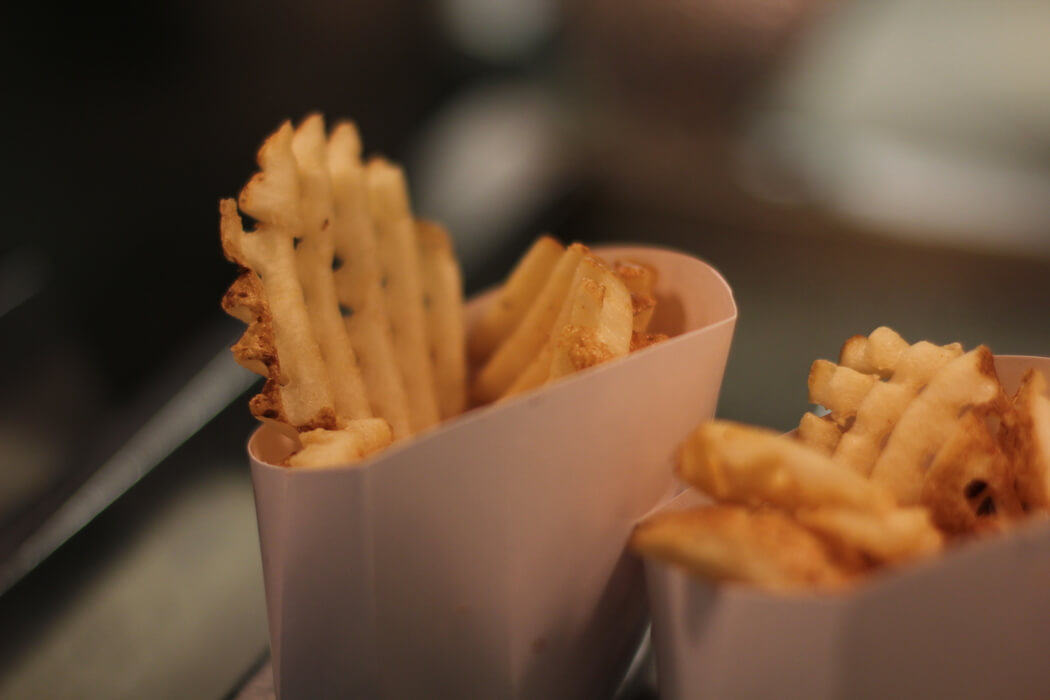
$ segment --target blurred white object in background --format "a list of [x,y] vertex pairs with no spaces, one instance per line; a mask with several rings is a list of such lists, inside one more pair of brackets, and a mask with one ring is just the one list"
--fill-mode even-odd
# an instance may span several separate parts
[[[766,109],[758,111],[745,139],[741,182],[753,192],[780,199],[808,199],[897,236],[986,249],[1050,253],[1050,58],[1050,4],[1042,0],[959,2],[952,0],[889,0],[843,3],[814,27],[769,93]],[[770,172],[781,168],[789,176],[777,185],[771,181]]]

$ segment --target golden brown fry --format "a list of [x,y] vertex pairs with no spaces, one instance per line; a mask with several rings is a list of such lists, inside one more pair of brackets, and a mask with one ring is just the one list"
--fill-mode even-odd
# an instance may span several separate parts
[[[543,346],[533,359],[500,398],[505,399],[536,387],[574,371],[567,354],[574,352],[581,365],[589,359],[580,355],[588,350],[587,346],[572,348],[573,343],[578,341],[579,332],[572,328],[574,316],[577,324],[597,324],[602,312],[605,295],[604,281],[610,273],[602,261],[591,255],[585,255],[574,270],[569,289]],[[609,349],[602,350],[591,344],[589,358],[594,364],[613,355]],[[562,351],[564,356],[558,359],[559,365],[556,374],[553,365],[559,343],[563,343]],[[618,296],[622,308],[623,294]]]
[[414,221],[410,209],[404,176],[399,168],[382,159],[373,159],[365,166],[369,206],[376,235],[378,256],[382,275],[381,280],[394,343],[394,353],[405,385],[411,427],[415,433],[439,422],[439,412],[428,349],[423,294],[422,273]]
[[663,513],[638,525],[631,538],[631,546],[637,553],[682,566],[693,573],[706,578],[743,582],[772,590],[789,591],[813,588],[839,587],[849,581],[850,575],[833,561],[821,540],[800,526],[785,514],[771,510],[750,511],[742,507],[721,506]]
[[632,333],[633,313],[630,294],[620,279],[599,262],[597,272],[600,281],[588,278],[581,279],[569,312],[567,324],[552,333],[553,351],[550,368],[550,379],[557,379],[629,353]]
[[501,397],[511,386],[519,375],[529,367],[548,340],[574,279],[576,269],[589,250],[581,244],[573,244],[564,251],[548,278],[542,290],[513,332],[490,358],[475,379],[472,389],[473,398],[480,403],[486,403]]
[[1001,530],[1012,520],[1022,515],[1023,511],[1014,488],[1014,474],[1010,462],[1000,448],[995,437],[989,430],[988,419],[981,410],[972,410],[958,420],[951,435],[939,450],[925,475],[920,497],[920,503],[928,508],[936,525],[949,534],[965,534],[980,531]]
[[647,330],[656,306],[654,291],[657,279],[657,270],[650,265],[632,261],[615,261],[613,268],[615,273],[623,282],[631,296],[633,311],[633,329],[636,333],[644,334]]
[[879,513],[845,507],[826,506],[796,510],[795,517],[802,525],[836,542],[842,547],[860,552],[879,563],[888,564],[900,563],[938,553],[943,545],[943,538],[931,522],[928,511],[922,507],[896,508]]
[[825,456],[793,439],[771,431],[730,422],[717,420],[704,423],[686,439],[679,452],[678,471],[682,478],[718,500],[754,505],[767,504],[789,509],[837,505],[875,512],[885,512],[894,506],[893,498],[886,490],[851,471],[841,468]]
[[585,279],[597,285],[603,274],[601,262],[592,256],[586,255],[575,268],[570,286],[546,341],[543,346],[526,368],[522,371],[500,398],[505,399],[540,386],[551,380],[551,364],[553,359],[555,342],[562,330],[566,328],[575,309],[582,304],[589,301],[596,306],[601,303],[592,299],[593,295],[581,290]]
[[342,425],[351,420],[373,417],[355,354],[340,312],[332,269],[334,246],[332,223],[334,215],[326,152],[327,143],[324,122],[316,113],[302,122],[294,134],[291,147],[299,170],[302,226],[298,229],[299,237],[295,250],[298,272],[311,325],[321,351],[333,397],[338,423]]
[[551,236],[541,236],[533,244],[519,262],[488,305],[483,316],[471,329],[468,344],[468,352],[472,362],[481,363],[491,356],[496,350],[511,334],[520,323],[541,291],[565,248]]
[[839,366],[826,360],[818,359],[812,364],[808,380],[809,394],[809,403],[821,405],[830,411],[831,418],[842,428],[856,416],[857,409],[863,399],[879,379],[875,376],[861,373],[846,367]]
[[635,352],[669,339],[668,335],[661,333],[645,333],[633,332],[630,344],[630,352]]
[[352,345],[356,353],[372,412],[389,423],[395,440],[412,434],[404,382],[397,364],[383,292],[375,233],[369,213],[364,164],[360,160],[361,145],[357,130],[350,122],[337,123],[330,136],[327,152],[333,195],[334,220],[332,226],[336,256],[333,265],[340,311]]
[[300,433],[301,449],[291,455],[286,461],[286,467],[331,467],[349,464],[357,461],[388,446],[392,440],[392,434],[389,426],[384,419],[373,418],[351,421],[341,430],[313,430]]
[[418,220],[417,227],[424,286],[424,303],[433,374],[441,418],[445,419],[462,413],[466,407],[466,371],[465,326],[463,314],[462,283],[451,240],[447,232],[437,223]]
[[984,345],[947,363],[905,409],[889,437],[887,444],[875,463],[871,473],[871,480],[887,487],[901,505],[916,505],[919,501],[926,466],[950,435],[959,415],[966,410],[995,404],[1003,400],[1002,390],[997,377],[991,352]]
[[1012,401],[1011,409],[1004,415],[1003,430],[1003,444],[1015,470],[1017,494],[1026,509],[1033,510],[1050,508],[1050,400],[1046,395],[1046,379],[1039,370],[1031,369],[1025,375]]
[[256,229],[249,234],[244,231],[237,204],[230,199],[220,202],[222,245],[227,257],[245,270],[223,300],[224,309],[250,324],[244,338],[234,346],[235,356],[252,370],[264,369],[268,380],[260,393],[250,403],[253,414],[260,418],[284,422],[301,429],[336,427],[336,413],[322,356],[311,326],[296,268],[294,241],[301,226],[299,179],[292,147],[293,130],[290,123],[286,123],[263,144],[258,155],[260,170],[240,193],[240,208],[258,221]]
[[[864,475],[869,475],[886,440],[910,402],[938,371],[949,362],[963,353],[958,343],[942,347],[923,341],[905,348],[902,352],[888,351],[881,354],[885,356],[876,360],[881,368],[891,373],[888,381],[876,383],[864,397],[856,410],[855,420],[836,446],[833,458],[836,463],[843,464]],[[869,346],[878,344],[880,336],[876,330],[868,339]]]
[[797,432],[797,437],[799,441],[829,457],[832,455],[842,435],[841,429],[829,416],[819,417],[812,413],[806,412],[801,420]]

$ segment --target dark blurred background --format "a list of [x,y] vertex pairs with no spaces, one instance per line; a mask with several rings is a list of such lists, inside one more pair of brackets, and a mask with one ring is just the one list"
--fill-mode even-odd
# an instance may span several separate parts
[[254,170],[254,150],[279,123],[315,111],[358,122],[367,149],[406,164],[418,213],[444,221],[456,239],[470,292],[497,281],[536,234],[547,230],[566,240],[650,242],[689,250],[718,266],[734,288],[741,314],[719,409],[722,416],[789,429],[806,406],[805,379],[812,358],[834,357],[843,339],[886,323],[912,340],[984,342],[1000,353],[1050,354],[1050,276],[1050,5],[1040,0],[782,0],[607,2],[596,0],[468,0],[265,3],[22,3],[4,10],[0,49],[5,64],[0,252],[0,387],[0,697],[219,697],[232,692],[267,655],[265,612],[244,443],[253,425],[242,397],[253,381],[224,351],[239,332],[217,303],[235,273],[218,250],[217,201],[236,193]]

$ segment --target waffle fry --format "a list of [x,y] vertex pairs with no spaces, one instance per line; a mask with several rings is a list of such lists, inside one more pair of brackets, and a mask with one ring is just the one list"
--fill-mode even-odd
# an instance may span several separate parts
[[739,573],[710,542],[743,548],[730,562],[747,561],[746,572],[775,570],[779,555],[738,534],[742,527],[752,527],[774,507],[798,527],[817,536],[835,563],[852,573],[901,564],[938,553],[951,539],[1004,530],[1027,515],[1050,507],[1050,404],[1045,377],[1029,371],[1014,397],[1007,399],[996,375],[992,354],[984,345],[965,353],[959,344],[939,346],[924,341],[911,345],[889,328],[878,328],[868,336],[855,336],[844,343],[837,364],[822,359],[813,363],[808,381],[809,399],[829,410],[826,416],[804,413],[795,438],[716,420],[700,426],[680,447],[678,475],[722,504],[739,504],[734,517],[750,519],[751,525],[728,524],[723,517],[682,514],[659,520],[659,537],[640,535],[631,541],[639,553],[674,562],[710,577],[757,582],[774,589],[780,584],[769,574]]
[[719,506],[706,508],[664,513],[639,525],[632,534],[631,545],[635,550],[656,558],[679,564],[701,577],[740,582],[780,591],[796,591],[801,589],[838,587],[849,581],[851,572],[834,560],[826,544],[787,515],[774,510],[750,511],[742,507]]
[[[326,461],[354,461],[439,420],[434,361],[439,365],[442,409],[446,417],[464,410],[466,386],[461,281],[448,236],[431,224],[423,224],[418,238],[400,170],[380,159],[363,166],[358,135],[352,124],[339,124],[328,137],[321,115],[311,115],[295,129],[287,122],[264,143],[258,158],[261,170],[240,193],[239,208],[258,222],[253,231],[245,232],[237,204],[231,200],[221,202],[221,236],[225,255],[242,269],[223,301],[224,308],[249,326],[232,351],[239,362],[268,378],[262,392],[249,402],[256,417],[288,424],[300,434],[301,449],[287,462],[290,466],[317,466]],[[429,323],[424,311],[424,293],[435,302]]]
[[905,409],[889,437],[885,448],[874,464],[871,474],[872,481],[888,486],[902,505],[913,505],[919,502],[925,465],[948,438],[960,413],[966,410],[991,405],[1002,400],[1002,390],[995,372],[991,352],[983,346],[953,360],[944,366]]
[[240,193],[240,208],[258,221],[256,229],[249,233],[244,230],[237,204],[231,199],[220,203],[222,244],[225,256],[242,269],[241,275],[224,297],[223,309],[249,324],[248,332],[233,348],[234,356],[245,366],[268,377],[262,392],[251,400],[250,408],[257,417],[289,424],[301,430],[336,427],[336,410],[321,350],[315,338],[299,281],[295,253],[295,240],[301,233],[299,178],[292,146],[293,131],[290,123],[286,123],[262,145],[258,155],[260,170]]
[[1040,373],[1031,369],[1023,378],[1022,382],[1011,403],[1011,410],[1004,415],[1002,437],[1003,447],[1013,466],[1018,498],[1027,511],[1050,508],[1050,398],[1046,397],[1047,379]]
[[542,236],[537,239],[515,267],[504,284],[499,288],[493,301],[486,309],[485,313],[472,329],[468,341],[469,358],[473,362],[481,364],[503,343],[520,323],[544,287],[554,268],[564,251],[564,247],[551,236]]
[[628,354],[630,350],[634,314],[630,294],[620,279],[602,264],[597,272],[600,282],[589,278],[581,279],[569,311],[566,325],[556,330],[552,337],[553,350],[549,376],[552,380]]

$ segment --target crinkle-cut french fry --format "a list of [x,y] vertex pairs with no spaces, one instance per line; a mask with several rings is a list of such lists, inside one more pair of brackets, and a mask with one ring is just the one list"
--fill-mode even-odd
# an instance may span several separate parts
[[783,513],[772,510],[752,511],[742,507],[718,506],[662,513],[639,524],[632,535],[630,543],[633,551],[681,566],[692,573],[710,579],[736,581],[778,591],[836,588],[850,582],[850,573],[833,560],[822,541]]
[[392,433],[388,423],[379,417],[349,421],[341,430],[314,430],[300,433],[299,438],[302,445],[301,449],[291,455],[286,461],[288,467],[330,467],[344,465],[356,462],[390,445],[392,441]]
[[236,202],[227,199],[220,203],[222,245],[226,256],[245,270],[224,299],[224,308],[250,324],[244,338],[233,348],[236,357],[254,371],[265,367],[267,380],[262,392],[250,401],[252,413],[261,419],[282,421],[301,429],[336,427],[336,415],[325,366],[312,329],[296,267],[294,241],[301,226],[299,179],[292,147],[293,128],[286,122],[262,146],[258,155],[260,170],[240,193],[240,208],[258,221],[254,231],[245,233]]
[[887,487],[901,505],[914,505],[919,502],[925,470],[929,462],[949,437],[960,414],[968,409],[992,405],[1004,400],[991,353],[984,345],[947,363],[908,405],[890,434],[885,448],[876,461],[871,473],[872,480]]
[[801,524],[849,549],[857,550],[880,563],[887,564],[901,563],[937,553],[943,547],[943,536],[931,523],[929,511],[922,507],[896,508],[885,512],[877,513],[845,507],[825,506],[795,511],[795,517]]
[[496,400],[508,390],[520,374],[528,368],[547,342],[573,282],[576,269],[588,251],[587,247],[578,243],[569,246],[562,254],[539,295],[535,299],[525,316],[512,333],[500,346],[477,375],[472,387],[473,399],[479,403],[485,403]]
[[842,432],[839,426],[828,416],[819,417],[812,413],[806,412],[800,421],[797,432],[797,437],[799,441],[829,457],[833,454],[834,450],[842,436]]
[[424,297],[430,357],[441,418],[445,419],[462,413],[466,406],[466,370],[465,325],[463,313],[462,282],[451,239],[441,226],[433,222],[421,220],[416,225],[423,275]]
[[372,412],[348,333],[340,313],[332,267],[334,257],[333,222],[334,214],[326,151],[327,145],[325,125],[320,115],[315,114],[306,118],[297,129],[291,143],[300,176],[301,210],[302,224],[298,243],[295,248],[298,272],[310,321],[324,361],[332,392],[338,421],[341,425],[352,420],[372,417]]
[[373,414],[389,422],[395,440],[412,434],[404,381],[397,363],[383,291],[375,233],[369,213],[364,164],[360,161],[361,147],[358,132],[352,123],[340,122],[331,131],[327,148],[328,164],[333,190],[334,219],[332,225],[336,257],[333,264],[337,295],[343,320],[356,354]]
[[849,470],[843,469],[825,456],[795,440],[772,431],[715,419],[703,424],[689,436],[679,450],[678,472],[681,477],[717,500],[756,505],[767,504],[789,509],[836,505],[884,513],[895,505],[893,498],[886,489]]
[[468,341],[468,350],[471,361],[480,364],[490,357],[518,326],[543,288],[553,269],[564,252],[564,247],[551,236],[541,236],[531,246],[496,293],[481,318],[471,329]]
[[382,159],[372,159],[365,165],[369,207],[376,235],[378,256],[382,275],[381,280],[394,343],[394,353],[404,381],[412,430],[416,432],[436,424],[440,417],[428,349],[423,293],[422,273],[414,221],[410,208],[405,180],[401,169]]

